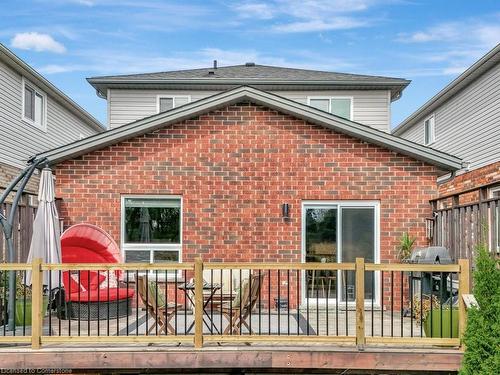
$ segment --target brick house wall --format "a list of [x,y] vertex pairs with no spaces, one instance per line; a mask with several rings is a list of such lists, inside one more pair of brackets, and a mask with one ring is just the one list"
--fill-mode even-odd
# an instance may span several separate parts
[[[400,237],[406,231],[417,238],[417,246],[426,246],[425,219],[431,215],[429,200],[437,195],[435,167],[388,150],[275,111],[247,103],[241,103],[104,148],[58,164],[55,169],[57,178],[57,196],[62,199],[60,214],[66,225],[87,222],[100,226],[120,242],[120,196],[125,194],[181,195],[183,199],[183,261],[191,261],[198,255],[206,261],[264,261],[299,262],[301,258],[301,202],[305,200],[378,200],[380,204],[380,255],[382,262],[394,262],[397,256],[396,248]],[[283,220],[281,209],[283,203],[291,204],[290,220]],[[385,275],[385,294],[390,292],[390,275]]]
[[[500,161],[459,175],[447,182],[439,185],[438,188],[439,197],[443,197],[455,194],[459,194],[459,204],[465,204],[479,201],[479,190],[480,186],[493,185],[500,182]],[[451,199],[445,200],[444,198],[441,203],[445,207],[452,205]],[[465,193],[461,193],[472,189],[478,189]]]

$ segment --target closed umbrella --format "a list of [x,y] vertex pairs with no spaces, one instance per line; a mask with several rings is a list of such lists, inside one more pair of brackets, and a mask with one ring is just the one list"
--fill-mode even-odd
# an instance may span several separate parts
[[148,208],[144,207],[141,207],[140,212],[140,238],[142,243],[147,243],[151,242],[150,221],[150,216]]
[[[59,217],[55,203],[55,196],[54,177],[50,168],[44,168],[41,174],[38,197],[38,207],[33,226],[33,231],[28,259],[28,263],[32,262],[34,258],[41,258],[44,263],[49,263],[54,264],[61,263],[61,257],[60,228]],[[50,272],[50,284],[48,272],[44,272],[43,281],[43,285],[49,285],[54,288],[59,286],[59,272]],[[27,285],[32,285],[31,272],[27,272]]]

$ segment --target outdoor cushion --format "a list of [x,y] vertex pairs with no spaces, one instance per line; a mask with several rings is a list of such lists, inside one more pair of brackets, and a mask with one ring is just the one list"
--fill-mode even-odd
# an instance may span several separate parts
[[241,298],[243,297],[243,294],[248,283],[248,279],[245,278],[240,284],[239,288],[238,288],[235,290],[236,296],[232,304],[233,309],[234,308],[238,308],[239,307],[241,302]]
[[65,297],[67,301],[77,302],[79,301],[83,303],[88,302],[96,302],[98,301],[103,302],[120,300],[128,298],[132,298],[134,295],[134,289],[120,288],[110,288],[108,296],[108,289],[96,289],[84,292],[73,292]]
[[[161,288],[158,288],[158,284],[157,283],[153,281],[149,281],[148,284],[148,300],[151,302],[155,302],[158,308],[163,308],[166,304],[165,296]],[[157,297],[156,295],[157,292]]]

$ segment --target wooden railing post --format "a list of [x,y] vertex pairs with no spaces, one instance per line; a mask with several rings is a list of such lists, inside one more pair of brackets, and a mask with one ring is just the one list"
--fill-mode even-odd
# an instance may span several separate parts
[[41,338],[43,326],[43,318],[44,312],[42,311],[43,291],[43,274],[41,269],[42,259],[38,258],[32,260],[32,262],[32,333],[31,332],[32,340],[32,349],[39,349],[41,346]]
[[355,278],[356,300],[356,345],[359,350],[363,350],[365,343],[365,321],[364,312],[365,278],[365,267],[364,258],[356,258],[355,265]]
[[458,297],[459,301],[459,337],[462,349],[466,349],[463,343],[463,336],[465,332],[467,321],[467,311],[465,303],[463,297],[464,294],[470,294],[470,274],[469,269],[470,265],[468,259],[459,259],[459,293]]
[[194,348],[201,348],[203,345],[203,317],[204,311],[203,307],[204,303],[203,290],[203,262],[201,258],[196,258],[194,265],[195,294],[195,325]]

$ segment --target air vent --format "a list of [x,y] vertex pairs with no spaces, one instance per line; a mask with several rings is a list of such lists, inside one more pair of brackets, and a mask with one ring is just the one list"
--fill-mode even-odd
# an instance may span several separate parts
[[247,67],[251,67],[255,66],[255,63],[253,62],[249,62],[245,63],[246,68]]

